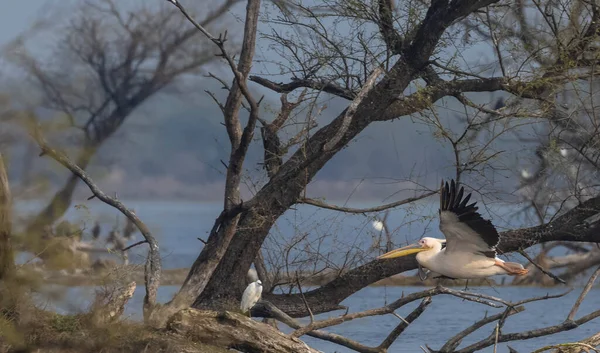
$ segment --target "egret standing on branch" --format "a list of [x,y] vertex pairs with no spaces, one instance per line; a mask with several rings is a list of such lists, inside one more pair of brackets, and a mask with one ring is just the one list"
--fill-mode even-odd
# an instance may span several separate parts
[[262,283],[260,280],[250,283],[245,290],[242,297],[241,304],[240,309],[241,307],[242,314],[248,312],[248,316],[252,316],[251,315],[250,311],[254,305],[258,302],[261,296],[262,292]]
[[[447,239],[424,237],[416,244],[391,251],[378,257],[378,259],[389,259],[417,253],[416,259],[420,265],[445,277],[453,279],[474,279],[503,274],[514,275],[524,275],[529,272],[520,263],[506,262],[497,257],[495,248],[499,242],[499,234],[491,222],[482,218],[477,211],[476,202],[467,205],[472,194],[468,194],[463,200],[464,189],[462,186],[457,194],[455,181],[451,180],[450,185],[442,181],[439,213],[440,219],[440,229]],[[446,243],[446,247],[442,249],[442,243]]]

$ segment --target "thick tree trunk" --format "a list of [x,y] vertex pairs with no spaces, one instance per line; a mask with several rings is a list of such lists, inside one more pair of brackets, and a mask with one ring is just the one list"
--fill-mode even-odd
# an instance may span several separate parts
[[311,348],[299,339],[282,333],[270,326],[253,320],[240,314],[228,312],[200,311],[193,309],[185,309],[174,315],[168,324],[167,329],[181,336],[186,337],[195,342],[205,343],[217,346],[250,353],[318,353],[319,351]]
[[11,206],[12,202],[8,178],[2,155],[0,153],[0,280],[10,275],[14,269],[14,257],[11,242]]
[[[244,283],[245,276],[274,222],[295,203],[303,190],[321,168],[338,152],[373,121],[384,120],[391,112],[387,110],[392,104],[401,102],[406,88],[411,81],[418,77],[426,65],[445,29],[458,18],[465,16],[477,8],[495,2],[491,0],[478,2],[432,2],[410,45],[402,49],[402,54],[383,79],[363,95],[362,101],[351,104],[356,111],[347,117],[344,110],[333,122],[317,131],[291,158],[282,165],[267,185],[263,187],[251,202],[256,205],[253,213],[243,214],[234,238],[207,285],[194,303],[196,307],[209,307],[221,301],[227,307],[231,307],[238,301],[242,291],[240,283]],[[431,97],[425,94],[422,98],[426,105],[431,103]],[[403,114],[393,114],[394,118]]]
[[[328,151],[324,151],[324,145],[341,129],[345,116],[344,111],[330,124],[317,132],[310,140],[309,147],[298,151],[283,165],[272,179],[251,201],[255,206],[252,211],[242,214],[235,237],[204,290],[194,302],[193,307],[222,310],[236,308],[244,288],[244,278],[275,221],[296,202],[307,185],[321,168],[344,146],[369,125],[372,116],[382,115],[388,106],[397,100],[398,94],[404,90],[413,74],[405,63],[399,62],[376,87],[368,93],[354,115],[352,121],[338,144]],[[390,85],[399,88],[389,89]]]
[[[64,187],[58,192],[54,196],[47,206],[43,209],[27,227],[26,233],[34,236],[41,232],[45,227],[53,224],[58,219],[64,215],[68,209],[72,201],[73,194],[80,178],[74,174],[71,174],[68,179]],[[98,144],[84,147],[77,157],[76,163],[81,169],[85,170],[99,147]]]

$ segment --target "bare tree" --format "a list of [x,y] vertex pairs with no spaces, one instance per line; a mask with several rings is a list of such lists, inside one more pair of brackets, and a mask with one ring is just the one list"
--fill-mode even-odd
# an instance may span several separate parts
[[[416,114],[432,123],[456,151],[457,179],[463,173],[478,173],[491,165],[496,154],[487,147],[499,136],[482,134],[482,127],[513,119],[541,118],[549,109],[544,105],[550,93],[562,89],[556,83],[568,83],[574,78],[560,74],[563,64],[558,63],[541,78],[517,71],[499,76],[483,76],[475,72],[471,73],[445,65],[430,60],[431,55],[450,38],[444,37],[447,30],[456,32],[463,24],[462,19],[494,14],[500,16],[503,6],[493,6],[493,2],[454,2],[450,4],[440,1],[429,6],[414,4],[411,9],[422,9],[418,18],[412,18],[405,33],[400,33],[391,22],[386,24],[386,2],[371,6],[355,3],[345,6],[334,1],[318,8],[306,8],[297,3],[299,14],[293,16],[286,14],[276,20],[286,26],[301,26],[307,39],[303,41],[290,41],[274,31],[271,38],[288,50],[294,67],[292,82],[285,84],[252,75],[251,80],[279,92],[290,92],[301,87],[330,93],[353,101],[350,107],[331,123],[305,138],[294,152],[252,199],[238,204],[234,211],[224,211],[217,221],[217,226],[226,220],[240,216],[235,242],[231,243],[207,286],[195,302],[196,307],[230,307],[236,304],[242,288],[231,288],[241,283],[275,220],[292,205],[300,203],[306,186],[331,157],[372,122],[391,120],[405,115]],[[499,249],[504,253],[526,248],[535,244],[552,240],[596,241],[595,223],[586,228],[581,222],[597,213],[598,198],[590,198],[548,223],[532,228],[504,232]],[[386,263],[372,262],[351,270],[323,287],[303,294],[315,313],[339,308],[339,302],[364,286],[393,274],[416,268],[413,258]],[[336,15],[350,20],[351,27],[367,31],[361,24],[378,24],[384,30],[380,41],[360,42],[361,38],[373,38],[363,33],[352,33],[359,42],[353,48],[345,37],[345,48],[341,41],[326,32],[321,21]],[[468,108],[480,113],[465,123],[464,132],[446,128],[432,104],[446,96],[454,97]],[[464,93],[502,91],[512,94],[518,102],[526,98],[531,106],[507,102],[508,109],[500,111],[473,103]],[[281,296],[273,295],[264,297],[292,316],[307,314],[300,296],[296,294]],[[384,78],[371,80],[377,67],[388,64]],[[591,77],[589,61],[576,62],[589,76],[579,75],[577,79]],[[213,246],[206,246],[199,259],[212,258]],[[191,297],[187,282],[175,298]],[[213,232],[207,243],[214,246],[220,237]],[[417,92],[407,95],[401,94],[412,83]],[[363,49],[365,59],[356,53],[357,47]],[[201,262],[197,261],[190,274],[190,279]],[[564,232],[568,229],[582,229],[578,233]],[[571,40],[590,41],[579,36]],[[322,40],[310,40],[318,35]],[[425,87],[416,87],[424,81]],[[541,112],[537,102],[543,105]]]
[[[292,39],[275,30],[267,36],[286,52],[289,63],[283,63],[292,79],[287,83],[276,83],[264,77],[250,75],[257,35],[260,0],[247,1],[243,46],[237,62],[225,46],[226,37],[216,35],[196,21],[180,1],[172,0],[172,4],[207,38],[218,47],[234,76],[226,102],[221,106],[231,146],[227,172],[223,211],[217,218],[204,247],[180,290],[172,301],[162,306],[149,305],[149,322],[155,326],[164,326],[168,318],[183,308],[233,309],[237,307],[249,268],[260,261],[260,252],[274,222],[292,206],[303,203],[350,213],[377,212],[435,194],[439,181],[412,198],[373,209],[357,209],[329,204],[306,198],[306,187],[327,162],[371,124],[410,116],[432,127],[433,135],[446,143],[454,155],[452,175],[463,182],[469,176],[483,196],[494,180],[490,176],[502,155],[494,143],[503,136],[522,127],[564,120],[556,97],[572,82],[593,82],[596,71],[591,45],[597,38],[598,4],[583,1],[547,2],[543,6],[536,2],[517,1],[518,8],[541,9],[544,22],[550,29],[549,49],[527,32],[538,18],[529,21],[501,2],[492,0],[412,2],[398,4],[388,1],[374,3],[330,1],[316,7],[307,7],[299,3],[287,7],[275,21],[283,26],[299,29]],[[296,326],[289,318],[309,316],[342,308],[341,301],[366,286],[389,276],[418,268],[414,256],[384,262],[373,260],[350,269],[318,289],[290,294],[266,293],[262,302],[252,310],[254,315],[277,318]],[[593,184],[585,198],[575,197],[572,204],[565,204],[538,225],[502,232],[498,250],[503,254],[523,250],[538,244],[556,241],[600,243],[599,221],[600,203],[597,186]],[[286,144],[273,138],[283,125],[277,120],[269,122],[259,114],[260,100],[249,88],[250,81],[284,94],[300,89],[331,94],[348,101],[348,106],[330,123],[315,130],[309,114],[299,137]],[[502,325],[507,316],[516,313],[519,304],[468,292],[457,292],[440,286],[409,296],[412,301],[443,293],[506,308],[504,314],[484,319],[462,333],[463,337],[487,323],[499,321],[493,335],[460,351],[469,352],[506,341],[542,336],[570,329],[600,316],[598,310],[575,320],[577,302],[565,323],[535,331],[512,334],[501,333]],[[257,123],[263,124],[265,167],[268,179],[248,201],[241,200],[239,189],[244,171],[244,162]],[[481,41],[492,44],[495,57],[487,64],[498,69],[477,71],[453,55],[444,59],[435,58],[441,52]],[[320,328],[362,316],[392,313],[408,296],[387,307],[367,313],[346,315],[323,322],[315,321],[295,334],[325,335]],[[443,99],[459,102],[466,112],[464,121],[458,123],[442,117],[435,103]],[[475,104],[474,94],[501,91],[509,96],[505,104]],[[329,32],[325,22],[333,18],[353,29],[345,39]],[[378,348],[353,345],[360,351],[385,351],[404,328],[407,319]],[[159,267],[150,263],[150,279],[157,282]],[[249,113],[246,124],[242,125],[240,115],[242,107]],[[427,305],[427,299],[412,316],[414,321]],[[282,112],[291,106],[287,98],[282,98]],[[287,121],[292,114],[285,113],[275,118]],[[560,21],[552,16],[567,16],[569,21]],[[520,22],[519,33],[515,33],[514,22]],[[460,337],[448,346],[456,348]],[[152,240],[147,237],[151,250],[155,252]],[[579,303],[589,290],[584,288]]]
[[[207,41],[194,29],[184,25],[184,21],[173,8],[166,5],[139,4],[130,9],[112,0],[90,0],[68,11],[72,14],[56,32],[61,38],[55,48],[55,52],[45,60],[27,52],[24,46],[12,45],[8,57],[26,72],[33,86],[41,91],[42,107],[61,113],[67,118],[70,134],[78,139],[75,161],[84,171],[102,144],[118,130],[133,111],[155,94],[182,77],[202,73],[202,68],[215,60],[214,51],[207,46]],[[78,179],[74,174],[28,227],[28,232],[37,232],[61,217],[69,206]],[[223,28],[222,19],[227,10],[236,4],[238,0],[225,0],[219,3],[205,2],[211,11],[203,11],[202,25],[208,28]],[[20,43],[28,44],[27,40],[19,38]]]

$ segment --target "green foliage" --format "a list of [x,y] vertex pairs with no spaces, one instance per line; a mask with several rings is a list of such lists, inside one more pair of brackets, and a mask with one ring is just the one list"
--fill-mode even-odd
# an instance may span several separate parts
[[24,338],[22,333],[16,328],[11,320],[9,320],[2,316],[0,316],[0,343],[5,343],[11,346],[22,346],[24,342]]
[[49,323],[52,328],[58,332],[63,333],[74,333],[80,331],[82,327],[81,316],[77,315],[64,315],[54,314],[52,318]]

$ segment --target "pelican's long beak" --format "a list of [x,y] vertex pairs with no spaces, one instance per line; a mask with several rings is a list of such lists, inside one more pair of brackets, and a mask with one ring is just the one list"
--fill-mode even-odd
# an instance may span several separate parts
[[419,244],[413,244],[408,246],[393,250],[378,257],[377,258],[378,260],[383,259],[389,259],[393,258],[400,257],[428,250],[428,248],[423,247]]

